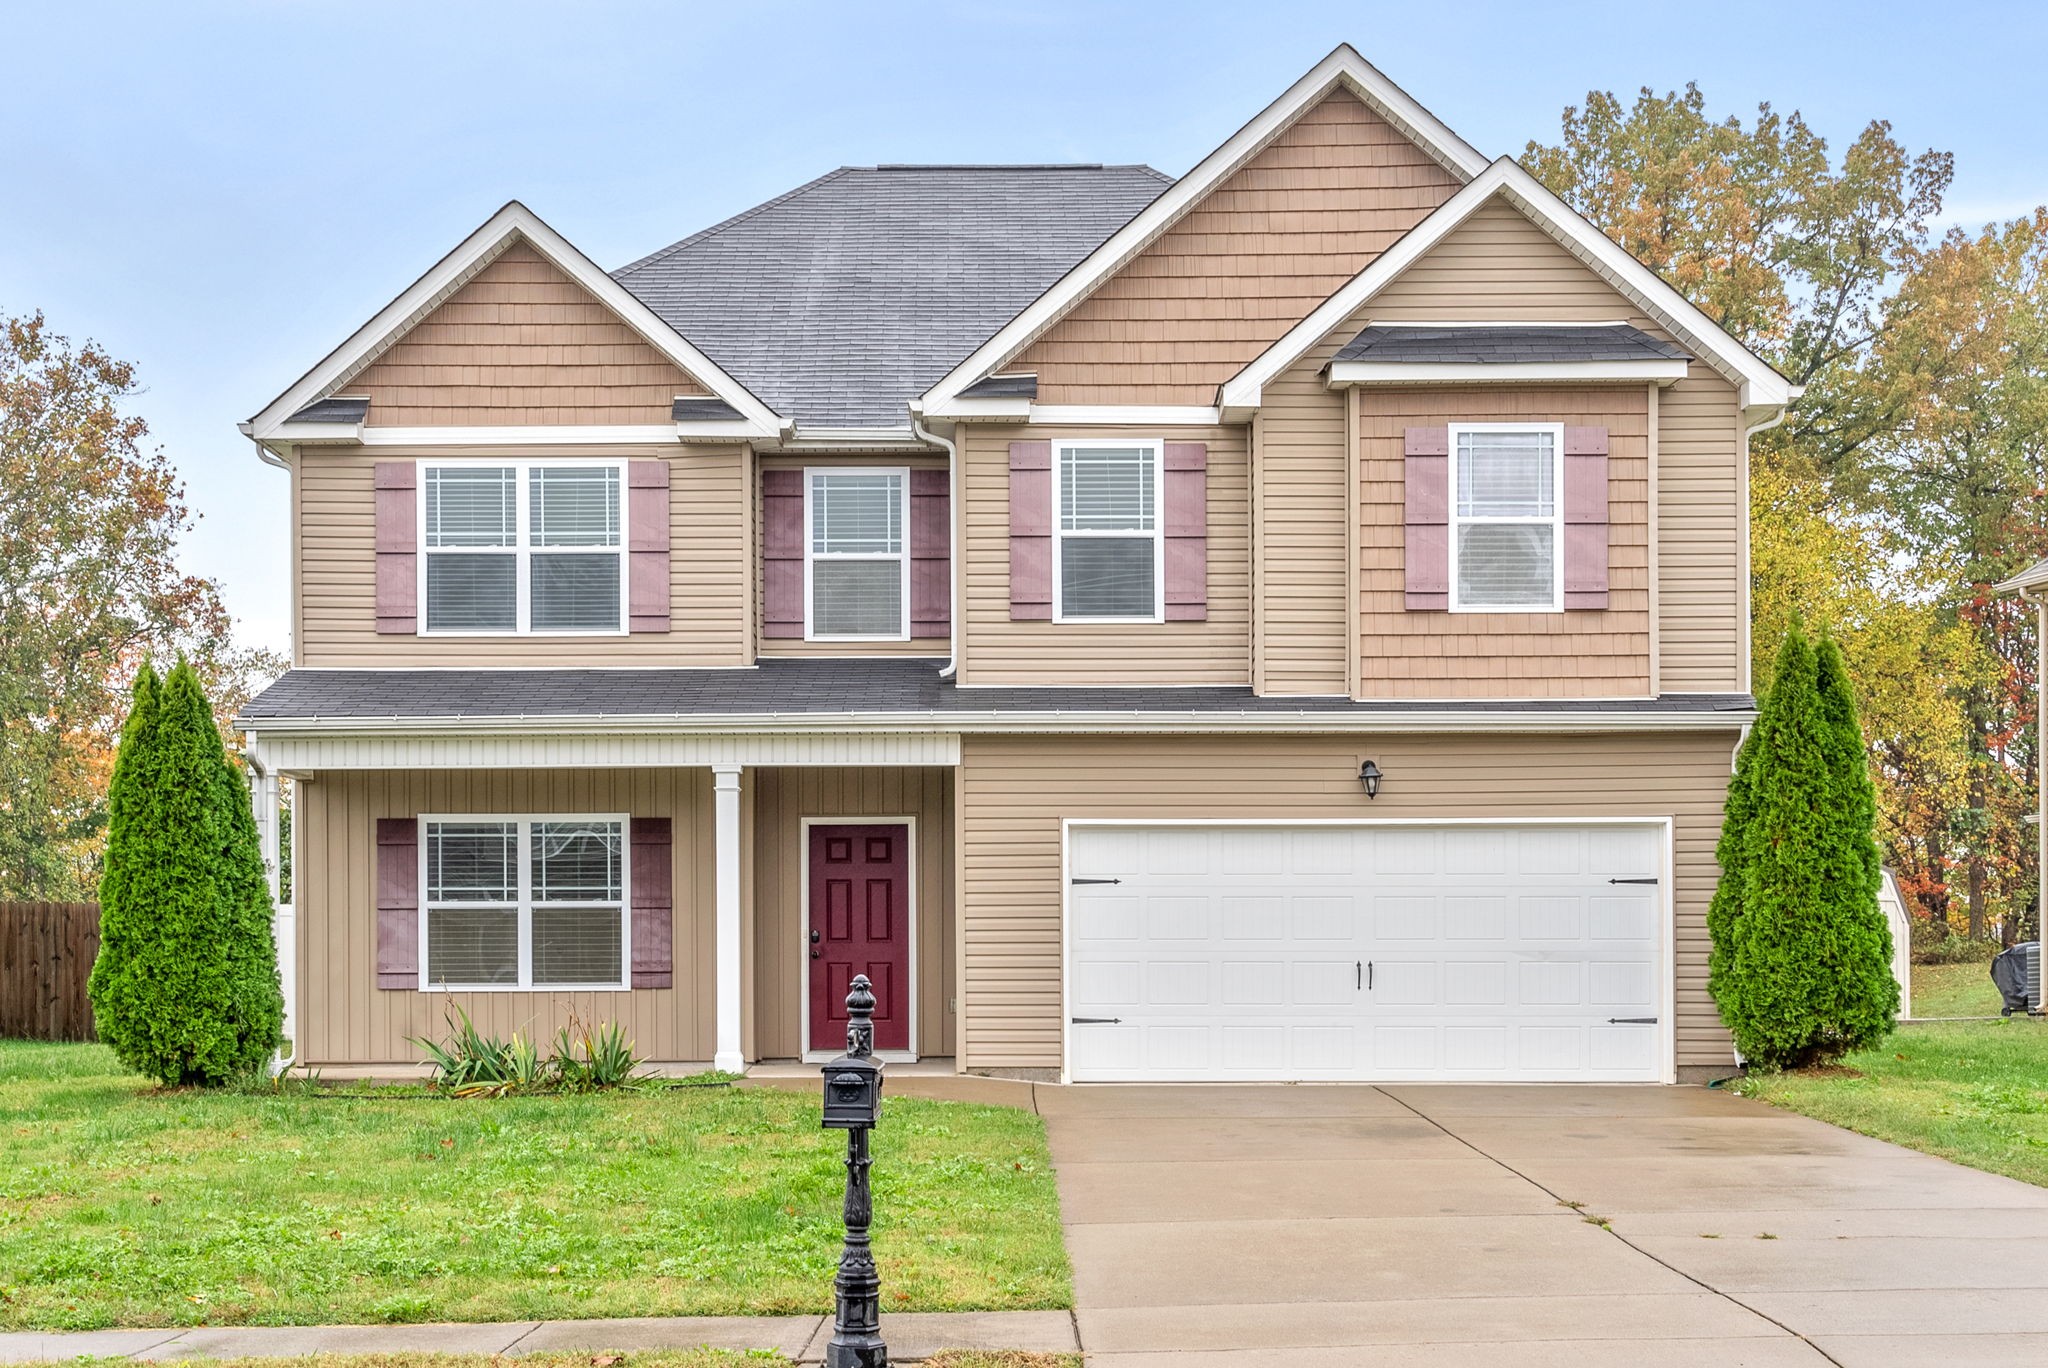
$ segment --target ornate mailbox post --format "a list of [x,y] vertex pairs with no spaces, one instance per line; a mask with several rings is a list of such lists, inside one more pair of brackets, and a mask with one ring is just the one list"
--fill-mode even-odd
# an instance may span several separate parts
[[824,1065],[823,1127],[848,1131],[844,1209],[845,1239],[835,1284],[835,1329],[824,1358],[825,1368],[887,1368],[889,1356],[879,1328],[879,1278],[867,1235],[871,1219],[868,1132],[879,1120],[883,1065],[873,1057],[873,1013],[877,1003],[865,974],[854,977],[846,1002],[848,1012],[847,1053]]

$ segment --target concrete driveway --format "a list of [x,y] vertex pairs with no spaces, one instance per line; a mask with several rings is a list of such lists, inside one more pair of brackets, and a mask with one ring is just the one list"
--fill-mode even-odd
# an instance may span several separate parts
[[1048,1126],[1075,1273],[1079,1334],[1092,1366],[1230,1368],[1240,1364],[1522,1368],[1671,1368],[1840,1364],[1844,1368],[2039,1365],[2048,1354],[2048,1191],[1934,1159],[1723,1094],[1691,1087],[1306,1086],[1034,1088]]

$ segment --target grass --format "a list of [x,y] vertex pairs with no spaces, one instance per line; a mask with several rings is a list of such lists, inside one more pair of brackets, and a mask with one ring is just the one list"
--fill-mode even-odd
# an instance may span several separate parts
[[1919,1017],[1997,1016],[2002,1008],[2002,999],[1990,976],[1988,962],[1950,964],[1914,964],[1911,969],[1911,1016]]
[[[1840,1069],[1749,1077],[1739,1087],[1747,1095],[1848,1129],[2039,1185],[2048,1186],[2048,1022],[2016,1018],[1997,1021],[1911,1024],[1898,1028],[1882,1046],[1845,1056]],[[1915,966],[1916,985],[1925,967]]]
[[[34,1329],[827,1312],[838,1249],[844,1137],[820,1130],[814,1093],[702,1086],[594,1096],[453,1100],[412,1091],[167,1092],[120,1070],[104,1047],[0,1042],[0,1329]],[[1018,1109],[892,1097],[874,1137],[875,1239],[887,1311],[1067,1308],[1072,1289],[1041,1121]]]

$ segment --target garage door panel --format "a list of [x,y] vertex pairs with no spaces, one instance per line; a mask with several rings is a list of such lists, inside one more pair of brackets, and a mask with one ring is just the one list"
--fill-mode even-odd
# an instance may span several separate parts
[[1658,878],[1665,844],[1653,826],[1229,826],[1073,828],[1069,847],[1075,876],[1121,881],[1070,888],[1069,945],[1070,1075],[1078,1080],[1285,1079],[1655,1080],[1663,1075],[1664,1034],[1632,1019],[1658,1016],[1665,957],[1662,893],[1652,885],[1616,887],[1611,878]]

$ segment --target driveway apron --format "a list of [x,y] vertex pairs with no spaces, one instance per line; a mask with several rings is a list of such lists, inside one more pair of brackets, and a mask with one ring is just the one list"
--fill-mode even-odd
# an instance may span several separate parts
[[2048,1353],[2048,1192],[1705,1089],[1616,1086],[1100,1085],[1033,1089],[1048,1128],[1075,1275],[1078,1332],[1092,1366],[1235,1368],[1235,1364],[1496,1366],[1509,1349],[1518,1368],[1839,1364],[1843,1368],[2038,1365]]

